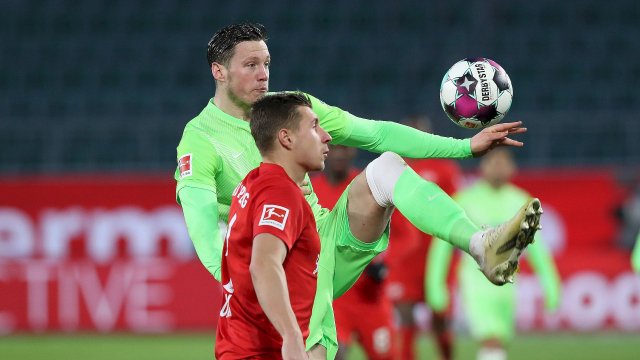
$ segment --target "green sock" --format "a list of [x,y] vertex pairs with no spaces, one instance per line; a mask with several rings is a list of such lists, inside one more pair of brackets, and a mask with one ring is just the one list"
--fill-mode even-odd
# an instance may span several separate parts
[[434,183],[424,180],[408,166],[399,178],[394,188],[394,205],[413,225],[423,232],[444,240],[468,253],[471,236],[480,229],[469,219],[464,211],[453,199]]

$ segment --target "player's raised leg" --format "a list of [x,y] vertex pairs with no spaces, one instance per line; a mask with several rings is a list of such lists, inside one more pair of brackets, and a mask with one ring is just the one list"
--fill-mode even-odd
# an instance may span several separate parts
[[354,236],[364,242],[372,242],[379,238],[387,224],[394,206],[413,224],[422,231],[444,240],[472,255],[487,278],[498,286],[510,281],[517,268],[518,259],[524,248],[533,241],[533,236],[539,227],[539,222],[542,211],[539,200],[532,199],[509,221],[494,228],[480,230],[467,216],[461,207],[436,185],[425,180],[414,172],[397,153],[386,152],[370,163],[362,174],[355,178],[349,189],[348,213],[350,229]]

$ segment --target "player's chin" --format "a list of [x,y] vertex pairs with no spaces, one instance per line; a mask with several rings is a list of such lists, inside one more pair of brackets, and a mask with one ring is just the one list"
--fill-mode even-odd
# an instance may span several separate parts
[[324,170],[325,166],[325,163],[323,159],[321,162],[316,165],[311,171],[320,171]]

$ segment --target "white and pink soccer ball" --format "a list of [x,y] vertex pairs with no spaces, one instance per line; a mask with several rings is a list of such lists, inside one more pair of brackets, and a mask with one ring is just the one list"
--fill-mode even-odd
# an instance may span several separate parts
[[484,58],[467,58],[454,64],[446,73],[441,83],[440,94],[441,105],[449,118],[457,125],[467,128],[482,128],[493,125],[501,121],[510,108],[513,96],[513,90],[509,76],[499,64],[492,60]]

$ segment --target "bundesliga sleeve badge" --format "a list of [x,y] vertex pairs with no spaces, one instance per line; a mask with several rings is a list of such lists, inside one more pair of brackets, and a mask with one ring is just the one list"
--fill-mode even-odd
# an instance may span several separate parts
[[284,231],[289,212],[289,209],[281,206],[275,205],[265,204],[263,208],[262,214],[258,225],[261,226],[265,225],[274,227]]
[[178,161],[178,166],[180,175],[180,179],[181,178],[187,177],[192,175],[191,164],[191,160],[192,154],[189,153],[180,157]]

